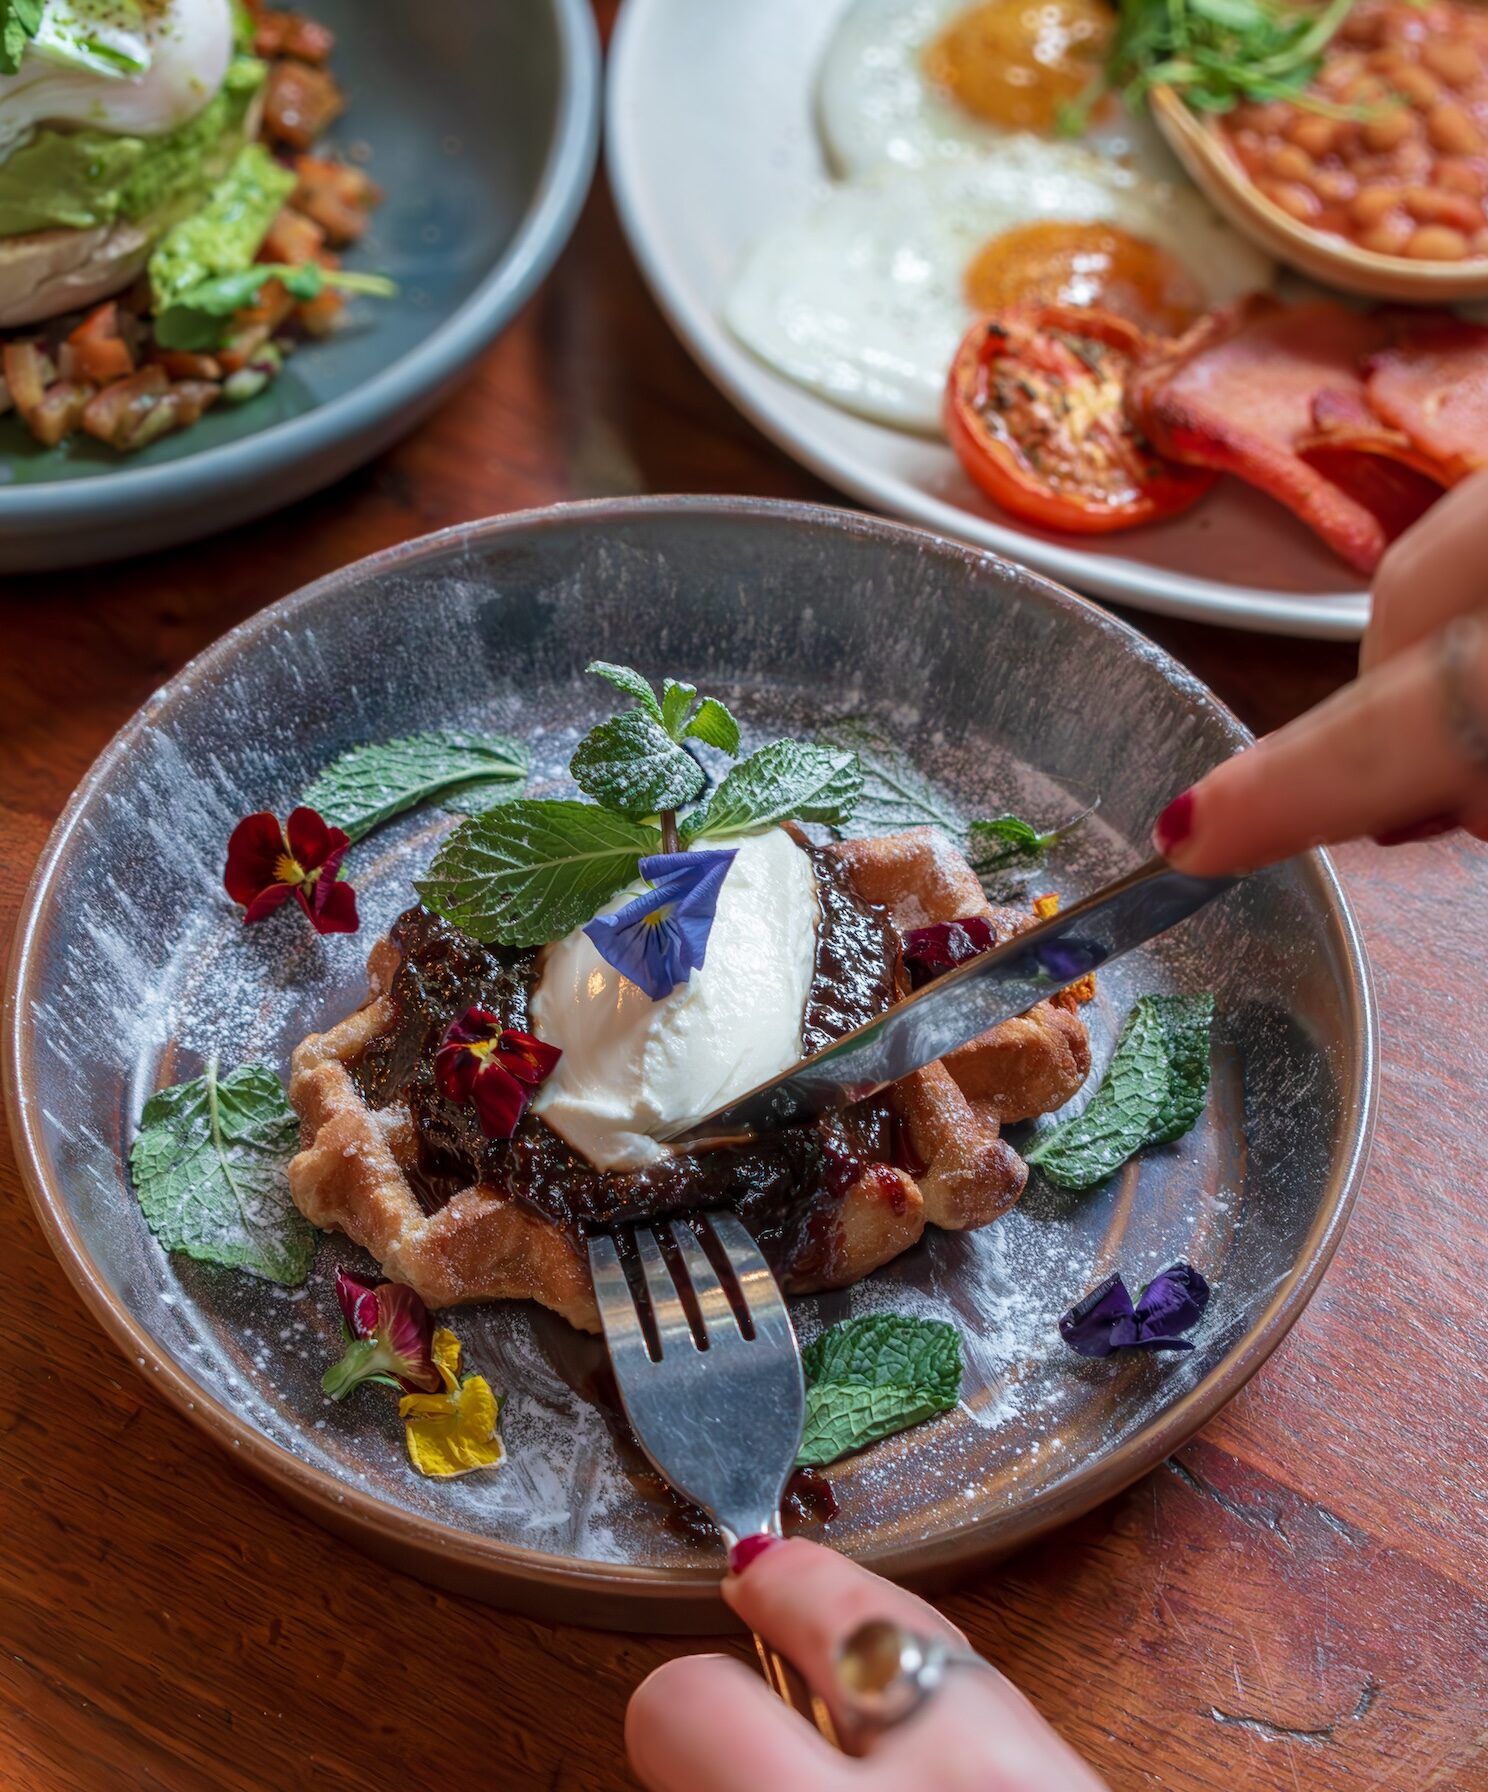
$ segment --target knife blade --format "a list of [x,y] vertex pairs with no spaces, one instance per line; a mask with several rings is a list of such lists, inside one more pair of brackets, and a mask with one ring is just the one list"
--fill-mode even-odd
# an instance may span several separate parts
[[694,1150],[735,1143],[864,1099],[1031,1007],[1123,954],[1161,935],[1231,887],[1238,879],[1189,877],[1156,858],[1064,911],[946,972],[880,1015],[707,1116],[660,1134],[661,1141]]

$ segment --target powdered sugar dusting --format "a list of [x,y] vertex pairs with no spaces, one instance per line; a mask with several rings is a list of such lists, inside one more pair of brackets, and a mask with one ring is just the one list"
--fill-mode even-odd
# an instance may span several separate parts
[[[600,1364],[600,1347],[530,1307],[504,1303],[453,1314],[468,1360],[507,1393],[505,1467],[451,1483],[421,1481],[407,1465],[392,1396],[368,1387],[338,1406],[321,1395],[318,1377],[340,1350],[333,1266],[366,1261],[342,1240],[325,1240],[309,1284],[296,1292],[162,1255],[145,1230],[122,1167],[140,1107],[152,1088],[196,1073],[207,1053],[286,1068],[292,1045],[361,1001],[367,948],[410,900],[410,884],[452,822],[431,809],[397,820],[355,847],[347,863],[364,919],[359,937],[315,937],[293,906],[247,930],[219,884],[227,833],[251,809],[288,810],[315,773],[345,746],[439,726],[515,734],[532,747],[534,793],[561,791],[574,741],[615,699],[581,667],[597,656],[691,679],[735,708],[752,740],[866,714],[970,815],[1014,810],[1049,825],[1103,794],[1102,812],[1065,844],[1033,887],[1077,894],[1134,862],[1152,812],[1234,739],[1197,688],[1093,615],[1074,615],[995,562],[909,537],[890,550],[872,525],[748,527],[726,536],[639,510],[641,520],[448,540],[442,557],[256,622],[157,696],[106,765],[59,853],[31,986],[29,1089],[56,1179],[100,1272],[201,1392],[341,1485],[484,1536],[569,1558],[679,1565],[704,1559],[632,1484],[584,1387]],[[894,1309],[955,1320],[966,1339],[962,1408],[831,1471],[842,1509],[831,1534],[846,1549],[996,1526],[1138,1432],[1207,1374],[1288,1276],[1322,1200],[1350,1080],[1342,951],[1302,873],[1264,878],[1163,945],[1104,974],[1089,1019],[1098,1068],[1133,997],[1147,989],[1215,987],[1218,1001],[1215,1095],[1199,1130],[1084,1197],[1034,1182],[1020,1207],[981,1234],[936,1234],[860,1287],[794,1304],[802,1339],[848,1314]],[[1064,1350],[1054,1328],[1060,1311],[1114,1266],[1135,1283],[1182,1254],[1212,1277],[1217,1295],[1192,1356],[1089,1363]]]

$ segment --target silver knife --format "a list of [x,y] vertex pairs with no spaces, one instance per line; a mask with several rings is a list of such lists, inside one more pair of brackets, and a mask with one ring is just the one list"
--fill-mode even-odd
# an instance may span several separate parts
[[733,1143],[860,1101],[1031,1007],[1121,955],[1161,935],[1234,885],[1236,878],[1193,878],[1157,858],[1057,915],[941,975],[888,1010],[713,1113],[660,1135],[663,1141],[695,1149]]

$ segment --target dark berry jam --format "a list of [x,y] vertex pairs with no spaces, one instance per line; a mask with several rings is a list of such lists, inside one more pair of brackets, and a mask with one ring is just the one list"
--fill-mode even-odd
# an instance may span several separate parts
[[[450,1022],[473,1004],[496,1013],[504,1026],[530,1031],[528,1008],[540,953],[482,945],[419,906],[398,918],[389,934],[402,959],[389,992],[394,1019],[347,1067],[363,1099],[375,1109],[402,1099],[410,1110],[417,1155],[405,1168],[421,1204],[431,1213],[475,1181],[503,1191],[574,1232],[592,1226],[726,1204],[736,1210],[778,1268],[788,1264],[794,1280],[827,1273],[835,1238],[834,1213],[848,1187],[870,1166],[898,1160],[895,1131],[886,1103],[874,1100],[738,1147],[684,1155],[635,1171],[601,1171],[568,1147],[537,1115],[528,1114],[510,1141],[492,1141],[481,1135],[473,1106],[448,1102],[433,1079],[434,1055]],[[860,899],[835,853],[811,848],[819,906],[815,965],[803,1022],[804,1047],[811,1052],[884,1011],[894,999],[899,940],[885,911]]]

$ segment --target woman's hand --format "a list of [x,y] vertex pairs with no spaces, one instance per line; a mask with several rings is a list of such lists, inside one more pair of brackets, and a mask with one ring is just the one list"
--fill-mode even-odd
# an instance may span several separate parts
[[1154,843],[1179,869],[1207,876],[1254,869],[1309,848],[1368,834],[1390,845],[1462,828],[1488,839],[1488,475],[1485,471],[1460,484],[1389,550],[1375,577],[1372,618],[1362,646],[1360,679],[1314,709],[1219,767],[1167,807],[1154,830]]
[[[1056,1734],[1010,1682],[990,1668],[955,1666],[918,1712],[880,1735],[861,1760],[842,1755],[768,1690],[759,1674],[731,1657],[691,1656],[669,1663],[653,1673],[631,1697],[625,1735],[632,1764],[649,1792],[922,1792],[1105,1792],[1104,1783]],[[965,1649],[965,1638],[930,1606],[829,1550],[803,1540],[772,1541],[724,1584],[724,1598],[741,1619],[791,1661],[832,1707],[835,1723],[843,1727],[833,1667],[837,1646],[867,1619],[884,1618]]]

